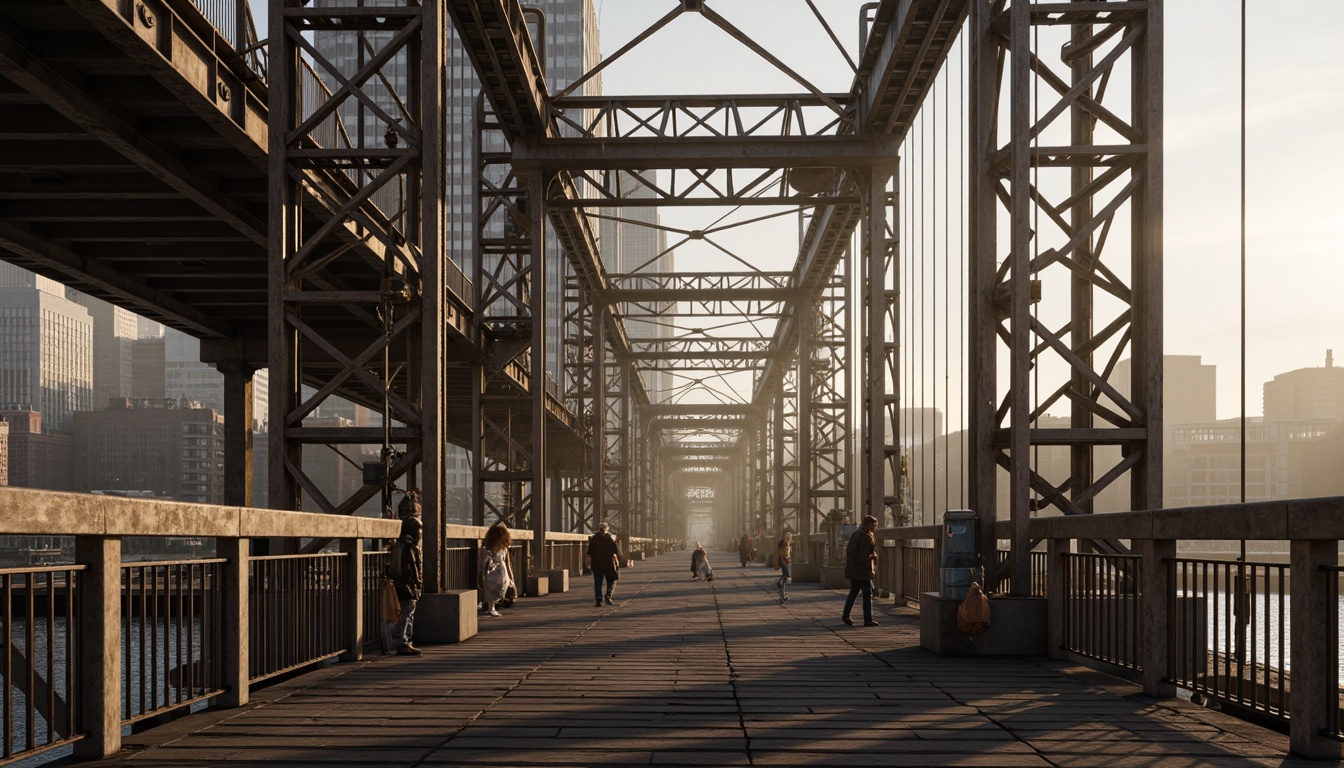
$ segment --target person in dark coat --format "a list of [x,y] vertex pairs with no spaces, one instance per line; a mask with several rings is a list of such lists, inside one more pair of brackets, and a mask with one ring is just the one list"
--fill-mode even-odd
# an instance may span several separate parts
[[[590,559],[590,566],[594,579],[595,601],[596,607],[613,604],[612,596],[616,580],[619,578],[620,556],[619,547],[615,536],[609,533],[609,526],[605,521],[598,525],[598,531],[589,537],[587,554]],[[605,593],[602,586],[605,580]]]
[[844,605],[841,621],[847,625],[854,625],[850,615],[857,596],[862,592],[863,602],[864,626],[878,626],[872,615],[872,595],[876,564],[876,542],[874,533],[878,522],[874,516],[864,516],[859,529],[851,535],[846,550],[845,575],[851,582],[851,587]]
[[744,533],[741,537],[738,544],[738,549],[741,567],[745,568],[747,564],[754,556],[754,542],[749,533]]
[[399,537],[401,561],[399,575],[392,579],[401,603],[401,615],[392,631],[392,640],[398,655],[421,655],[422,651],[411,644],[413,634],[415,609],[423,590],[422,513],[418,490],[412,489],[400,505],[398,510],[402,523]]

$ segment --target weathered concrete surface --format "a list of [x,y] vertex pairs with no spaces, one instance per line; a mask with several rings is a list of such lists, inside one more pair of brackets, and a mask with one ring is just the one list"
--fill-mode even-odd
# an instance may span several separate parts
[[989,601],[991,611],[989,628],[973,638],[958,630],[957,613],[963,600],[940,597],[938,593],[929,592],[920,595],[920,643],[922,648],[939,655],[958,656],[1048,656],[1047,635],[1047,606],[1045,598],[994,598]]
[[459,645],[427,646],[424,657],[386,657],[335,666],[256,692],[247,708],[199,714],[125,739],[126,751],[101,766],[458,766],[731,765],[1032,766],[1321,766],[1286,758],[1288,738],[1185,702],[1147,698],[1135,687],[1063,662],[1040,659],[943,658],[920,650],[918,617],[886,600],[874,606],[879,628],[847,627],[838,621],[844,594],[795,583],[785,604],[772,589],[776,572],[759,566],[718,568],[712,584],[689,579],[686,552],[646,560],[621,573],[614,607],[594,608],[587,590],[519,602],[502,617],[481,621],[479,636]]
[[568,569],[552,569],[542,571],[540,575],[548,580],[548,590],[549,594],[557,594],[564,593],[569,591],[569,573]]
[[478,595],[476,589],[466,590],[451,590],[447,592],[423,595],[418,604],[415,619],[413,643],[421,645],[464,642],[476,635],[478,631],[477,600]]

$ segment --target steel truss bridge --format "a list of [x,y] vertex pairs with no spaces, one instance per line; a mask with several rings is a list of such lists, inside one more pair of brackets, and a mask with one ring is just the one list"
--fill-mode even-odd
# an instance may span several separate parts
[[[883,0],[865,5],[851,89],[829,94],[810,83],[716,12],[714,0],[666,0],[667,13],[632,46],[684,14],[700,14],[799,84],[795,94],[584,96],[582,85],[610,61],[552,93],[531,32],[538,20],[515,0],[269,2],[268,39],[260,42],[245,4],[212,0],[7,0],[0,11],[0,257],[194,335],[227,378],[229,504],[249,505],[251,373],[270,368],[269,489],[273,508],[296,509],[303,491],[324,511],[346,515],[394,483],[423,489],[429,585],[442,584],[446,444],[471,448],[474,519],[540,531],[582,531],[605,519],[630,536],[680,536],[686,487],[713,486],[727,528],[814,532],[835,511],[898,523],[906,506],[900,450],[903,367],[901,200],[901,147],[956,44],[967,52],[966,367],[968,507],[998,509],[997,476],[1006,473],[1014,552],[1027,552],[1033,506],[1086,515],[1102,488],[1128,484],[1133,509],[1161,507],[1162,260],[1162,29],[1160,0],[1029,3],[1018,0]],[[602,209],[623,212],[638,206],[784,206],[800,209],[803,223],[792,269],[710,274],[608,271],[598,241]],[[474,148],[473,254],[451,254],[446,184],[445,73],[450,26],[481,82]],[[327,498],[301,467],[306,446],[385,444],[384,473],[347,498]],[[737,372],[753,382],[745,402],[706,406],[665,402],[648,383],[658,373],[703,378]],[[386,427],[313,427],[304,420],[335,395],[382,411]],[[1069,447],[1071,474],[1062,485],[1036,474],[1027,456],[1041,445]],[[631,332],[657,322],[696,326],[673,339]],[[1068,406],[1067,427],[1035,427],[1045,409]],[[358,56],[338,59],[322,40],[357,39]],[[702,329],[746,318],[757,333],[712,334]],[[1127,388],[1108,383],[1121,357],[1133,360]],[[1041,29],[1066,29],[1066,45],[1040,46]],[[988,563],[995,545],[993,514],[981,516]],[[1028,585],[1028,561],[1015,558],[1012,584]],[[1067,323],[1046,325],[1044,306],[1060,306]],[[563,261],[563,286],[542,266]]]

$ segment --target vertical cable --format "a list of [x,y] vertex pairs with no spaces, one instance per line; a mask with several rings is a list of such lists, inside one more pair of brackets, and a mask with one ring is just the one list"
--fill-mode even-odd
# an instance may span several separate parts
[[[930,265],[932,274],[932,314],[930,323],[933,333],[928,337],[932,360],[931,377],[929,383],[932,396],[933,411],[937,411],[938,395],[936,384],[938,362],[936,341],[938,330],[937,252],[938,198],[938,175],[937,170],[938,148],[938,98],[936,84],[931,88],[932,140],[932,190],[931,194],[934,230]],[[926,451],[931,453],[932,460],[931,489],[930,501],[935,513],[938,508],[938,489],[937,476],[939,461],[936,431],[931,429],[932,435],[925,438]],[[932,428],[932,417],[929,424]]]
[[[951,146],[950,139],[950,112],[949,107],[951,70],[950,63],[945,69],[943,106],[944,110],[944,171],[944,321],[944,408],[948,411],[944,416],[944,434],[946,434],[951,410],[950,391],[950,235],[950,191],[951,179],[949,171]],[[943,445],[944,457],[944,493],[945,507],[951,509],[950,478],[950,450],[949,441],[944,439]]]
[[[1246,16],[1246,0],[1241,1],[1240,72],[1240,251],[1240,470],[1240,501],[1244,504],[1247,500],[1246,465],[1247,453],[1246,411],[1247,397],[1246,292],[1246,44],[1247,37]],[[1245,560],[1245,544],[1243,540],[1241,556]]]
[[926,472],[928,459],[923,440],[926,414],[925,388],[926,370],[926,356],[923,344],[925,337],[926,301],[925,284],[927,248],[927,213],[926,209],[927,189],[927,117],[921,110],[920,121],[919,186],[920,190],[919,209],[920,244],[916,278],[918,294],[916,302],[918,339],[917,379],[918,393],[918,430],[915,441],[920,447],[919,478],[920,488],[921,516],[926,522],[929,511],[927,501]]
[[[969,186],[966,177],[966,154],[969,142],[965,117],[968,108],[966,95],[967,71],[969,55],[965,41],[969,22],[965,22],[959,40],[961,48],[961,76],[959,80],[959,143],[960,147],[958,176],[961,181],[959,200],[959,294],[962,305],[959,314],[959,331],[958,336],[961,346],[959,357],[959,384],[964,395],[969,387],[966,380],[966,358],[968,346],[966,339],[967,307],[966,278],[966,236],[967,232],[966,205]],[[960,415],[959,444],[960,459],[959,494],[962,501],[961,507],[965,507],[967,492],[965,474],[968,457],[967,445],[968,439],[966,424],[969,401],[963,396]]]

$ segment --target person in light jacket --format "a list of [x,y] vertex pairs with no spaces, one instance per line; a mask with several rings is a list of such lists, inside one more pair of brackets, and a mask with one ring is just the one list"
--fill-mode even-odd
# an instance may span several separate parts
[[864,626],[878,626],[872,615],[872,601],[873,583],[877,559],[875,534],[877,519],[872,516],[865,516],[859,528],[851,535],[846,550],[845,577],[850,579],[851,585],[842,613],[842,623],[853,626],[853,621],[850,615],[857,596],[862,592],[863,600],[862,604],[864,619]]
[[777,544],[775,555],[775,561],[782,574],[776,583],[781,601],[788,601],[787,585],[791,580],[791,567],[792,533],[786,530]]

